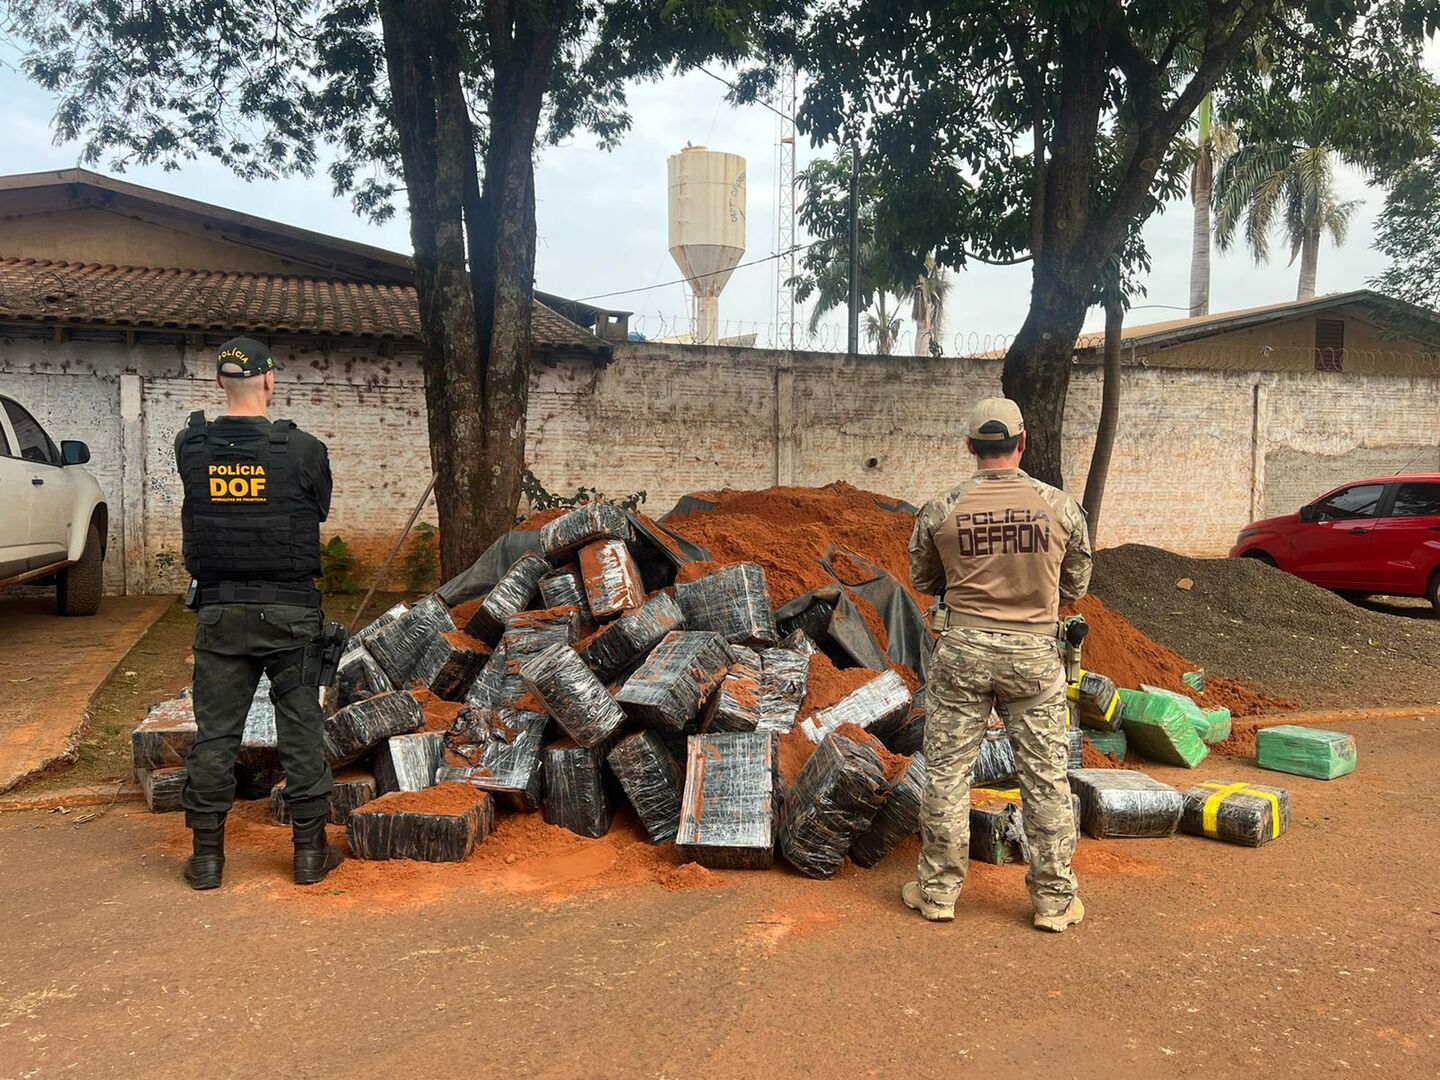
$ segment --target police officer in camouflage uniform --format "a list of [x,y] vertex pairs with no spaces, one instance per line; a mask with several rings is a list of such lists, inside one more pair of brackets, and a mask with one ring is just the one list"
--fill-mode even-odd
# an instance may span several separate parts
[[264,344],[243,336],[222,344],[217,357],[217,385],[226,392],[228,413],[211,422],[197,411],[175,440],[176,463],[185,488],[182,513],[184,561],[193,579],[187,602],[197,613],[193,699],[197,730],[181,798],[195,847],[183,873],[195,890],[219,887],[224,865],[224,825],[236,792],[235,765],[249,708],[262,673],[269,675],[276,716],[279,755],[286,777],[284,795],[294,835],[294,878],[299,885],[318,882],[343,859],[324,834],[333,777],[323,751],[324,717],[318,697],[322,612],[314,579],[319,573],[319,526],[329,513],[332,483],[326,445],[289,421],[268,419],[278,365]]
[[981,400],[970,417],[969,446],[979,466],[973,477],[929,502],[920,512],[909,548],[912,580],[918,591],[942,597],[934,621],[940,636],[928,672],[925,753],[929,774],[921,812],[922,847],[917,880],[903,885],[903,903],[933,921],[950,921],[968,869],[970,790],[974,766],[993,708],[1003,719],[1015,751],[1030,865],[1026,879],[1037,928],[1060,932],[1082,920],[1084,914],[1071,864],[1077,837],[1067,773],[1065,684],[1057,637],[1059,604],[1076,602],[1088,590],[1092,561],[1083,509],[1067,494],[1030,477],[1018,467],[1027,441],[1019,406],[1004,397]]

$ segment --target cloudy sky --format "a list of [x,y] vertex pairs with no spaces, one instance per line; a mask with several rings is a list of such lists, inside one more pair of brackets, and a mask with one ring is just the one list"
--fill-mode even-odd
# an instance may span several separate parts
[[[701,72],[632,89],[633,128],[618,150],[605,153],[584,135],[542,153],[537,174],[538,226],[537,285],[574,299],[626,291],[595,302],[636,313],[631,326],[652,337],[689,331],[686,295],[666,246],[666,158],[690,142],[742,155],[749,164],[747,261],[776,251],[776,116],[760,105],[736,108],[725,103],[726,87]],[[172,173],[156,168],[130,169],[125,178],[197,199],[399,251],[410,250],[404,214],[379,227],[353,215],[347,200],[335,198],[323,176],[245,184],[211,161],[196,161]],[[955,276],[946,313],[947,351],[981,347],[1018,329],[1028,304],[1029,268],[992,268],[976,266]],[[55,144],[49,126],[55,102],[18,73],[15,53],[0,49],[0,173],[27,172],[76,166],[79,147]],[[1145,234],[1154,262],[1146,296],[1129,318],[1135,324],[1179,317],[1188,301],[1190,206],[1181,201],[1150,221]],[[1325,244],[1319,263],[1319,292],[1360,288],[1384,263],[1370,247],[1372,224],[1384,197],[1355,173],[1342,169],[1339,182],[1343,196],[1363,200],[1342,249]],[[1286,264],[1284,244],[1276,244],[1278,258],[1257,268],[1246,253],[1236,251],[1213,258],[1212,311],[1283,301],[1295,295],[1297,268]],[[722,334],[757,332],[763,344],[775,319],[776,264],[772,261],[737,270],[721,297]],[[844,346],[843,314],[825,319],[823,337]],[[801,140],[800,167],[818,152]]]

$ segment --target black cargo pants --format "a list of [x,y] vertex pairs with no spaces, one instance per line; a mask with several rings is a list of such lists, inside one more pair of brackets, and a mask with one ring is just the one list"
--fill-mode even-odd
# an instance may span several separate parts
[[[249,709],[262,673],[272,678],[299,661],[304,647],[320,634],[324,619],[320,609],[284,604],[215,604],[197,610],[193,699],[197,726],[197,739],[186,760],[187,774],[181,796],[188,828],[216,828],[233,803],[236,789],[235,766]],[[333,779],[323,751],[324,716],[315,686],[295,686],[275,702],[278,753],[286,778],[284,795],[291,820],[303,820],[326,815]]]

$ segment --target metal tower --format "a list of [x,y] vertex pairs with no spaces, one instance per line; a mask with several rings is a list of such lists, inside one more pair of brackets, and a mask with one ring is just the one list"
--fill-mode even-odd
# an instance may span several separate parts
[[796,274],[796,219],[795,195],[796,181],[796,141],[797,83],[795,66],[788,65],[783,68],[777,84],[778,137],[777,146],[776,250],[777,254],[775,320],[776,329],[775,346],[794,350],[796,334],[794,289],[790,282]]

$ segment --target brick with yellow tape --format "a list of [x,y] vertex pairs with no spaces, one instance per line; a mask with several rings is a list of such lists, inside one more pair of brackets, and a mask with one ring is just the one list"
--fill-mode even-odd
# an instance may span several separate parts
[[[1248,846],[1259,846],[1279,836],[1288,824],[1289,812],[1289,796],[1285,789],[1250,784],[1245,782],[1203,781],[1185,792],[1185,810],[1182,820],[1182,830],[1188,833],[1208,836]],[[1260,805],[1235,804],[1231,800],[1236,796],[1245,796],[1259,801]],[[1228,805],[1232,812],[1222,819],[1220,810]]]

